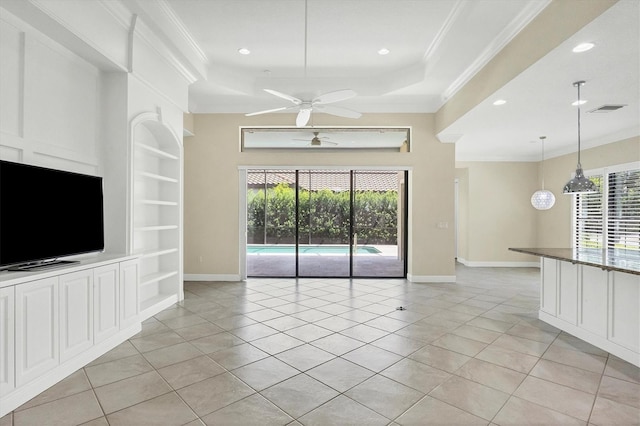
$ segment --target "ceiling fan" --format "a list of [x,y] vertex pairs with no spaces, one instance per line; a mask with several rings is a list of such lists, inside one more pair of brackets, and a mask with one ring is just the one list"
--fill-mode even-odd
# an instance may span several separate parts
[[[328,145],[336,146],[339,143],[327,140],[329,136],[319,136],[320,132],[316,131],[313,132],[314,137],[311,140],[308,146],[314,147],[318,147]],[[301,141],[310,141],[307,139],[294,139],[292,140]]]
[[319,96],[309,101],[304,100],[270,89],[264,89],[266,92],[278,97],[288,100],[294,104],[293,106],[277,108],[244,114],[247,116],[251,116],[286,110],[298,109],[298,114],[296,118],[296,127],[304,127],[309,121],[312,111],[316,111],[347,118],[361,118],[361,113],[347,108],[329,105],[338,102],[352,98],[356,96],[356,92],[349,89],[340,90],[326,93]]

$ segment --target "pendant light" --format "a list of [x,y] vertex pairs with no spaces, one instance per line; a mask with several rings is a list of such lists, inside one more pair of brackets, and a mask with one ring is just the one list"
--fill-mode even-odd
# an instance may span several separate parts
[[544,159],[545,161],[544,152],[544,141],[546,138],[546,136],[540,136],[541,143],[542,149],[542,189],[537,191],[532,195],[531,199],[531,203],[535,209],[540,210],[547,210],[551,208],[555,203],[555,198],[554,194],[550,191],[544,189]]
[[580,160],[580,141],[581,143],[580,135],[580,120],[581,110],[580,106],[581,102],[580,93],[580,87],[585,84],[585,81],[578,81],[572,84],[577,87],[578,97],[577,103],[578,113],[578,159],[575,177],[569,180],[565,185],[563,189],[563,194],[571,194],[589,192],[596,192],[598,191],[594,183],[589,179],[584,176],[582,166]]

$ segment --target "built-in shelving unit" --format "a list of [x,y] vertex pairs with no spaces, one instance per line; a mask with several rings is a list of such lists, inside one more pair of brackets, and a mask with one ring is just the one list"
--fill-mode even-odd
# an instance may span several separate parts
[[182,222],[181,205],[182,167],[182,150],[180,142],[170,130],[159,120],[157,114],[142,114],[132,124],[132,221],[131,252],[140,256],[140,313],[143,320],[182,299],[182,276],[181,245]]

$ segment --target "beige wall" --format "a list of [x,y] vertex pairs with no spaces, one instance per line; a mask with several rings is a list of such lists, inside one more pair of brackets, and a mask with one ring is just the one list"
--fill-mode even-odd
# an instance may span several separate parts
[[458,184],[457,213],[457,259],[468,259],[468,212],[469,190],[469,172],[468,168],[456,168],[455,175]]
[[[578,154],[573,153],[545,160],[545,188],[553,192],[556,198],[555,207],[545,211],[537,211],[530,205],[530,196],[541,187],[542,173],[542,163],[524,162],[513,163],[505,162],[456,162],[456,176],[459,180],[458,221],[458,256],[471,265],[494,264],[513,262],[535,262],[536,258],[507,251],[508,247],[571,247],[571,212],[572,196],[562,194],[562,188],[575,170]],[[581,161],[585,171],[640,160],[640,136],[585,150],[581,153]]]
[[[319,114],[314,116],[314,124],[320,126],[368,126],[412,126],[411,153],[353,151],[267,150],[239,151],[239,126],[282,125],[291,126],[296,116],[288,114],[274,114],[248,118],[241,114],[194,114],[194,136],[185,138],[185,213],[184,229],[185,239],[184,258],[186,274],[239,275],[239,193],[245,189],[239,187],[239,166],[330,166],[347,167],[406,166],[411,168],[409,179],[409,275],[415,277],[451,277],[455,275],[454,252],[454,145],[440,143],[434,135],[434,114],[367,114],[356,121]],[[437,228],[438,222],[448,222],[448,228]]]
[[535,246],[537,229],[536,210],[530,205],[530,197],[537,189],[537,163],[527,162],[459,162],[456,167],[462,169],[458,174],[466,173],[468,177],[468,191],[459,195],[468,198],[459,203],[459,208],[467,208],[461,215],[466,221],[466,233],[459,229],[459,245],[465,248],[464,253],[459,254],[459,259],[473,266],[498,266],[512,262],[531,262],[536,260],[528,256],[509,251],[508,247],[531,247]]

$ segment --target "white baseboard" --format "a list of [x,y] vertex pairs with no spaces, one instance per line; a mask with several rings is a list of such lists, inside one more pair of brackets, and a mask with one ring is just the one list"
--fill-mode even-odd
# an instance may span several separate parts
[[407,274],[407,280],[411,282],[420,283],[456,283],[456,275],[438,276],[421,276],[417,275]]
[[457,258],[458,262],[468,267],[540,267],[540,262],[529,262],[517,261],[519,262],[511,261],[469,261],[465,259],[461,258]]
[[241,281],[239,274],[183,274],[183,281],[224,281],[237,282]]
[[154,304],[148,308],[144,310],[139,313],[142,322],[176,303],[180,300],[177,295],[173,295],[159,302]]
[[552,315],[540,310],[538,315],[539,319],[582,340],[612,354],[640,368],[640,354],[636,351],[631,350],[615,343],[608,339],[591,332],[583,328],[565,321]]

